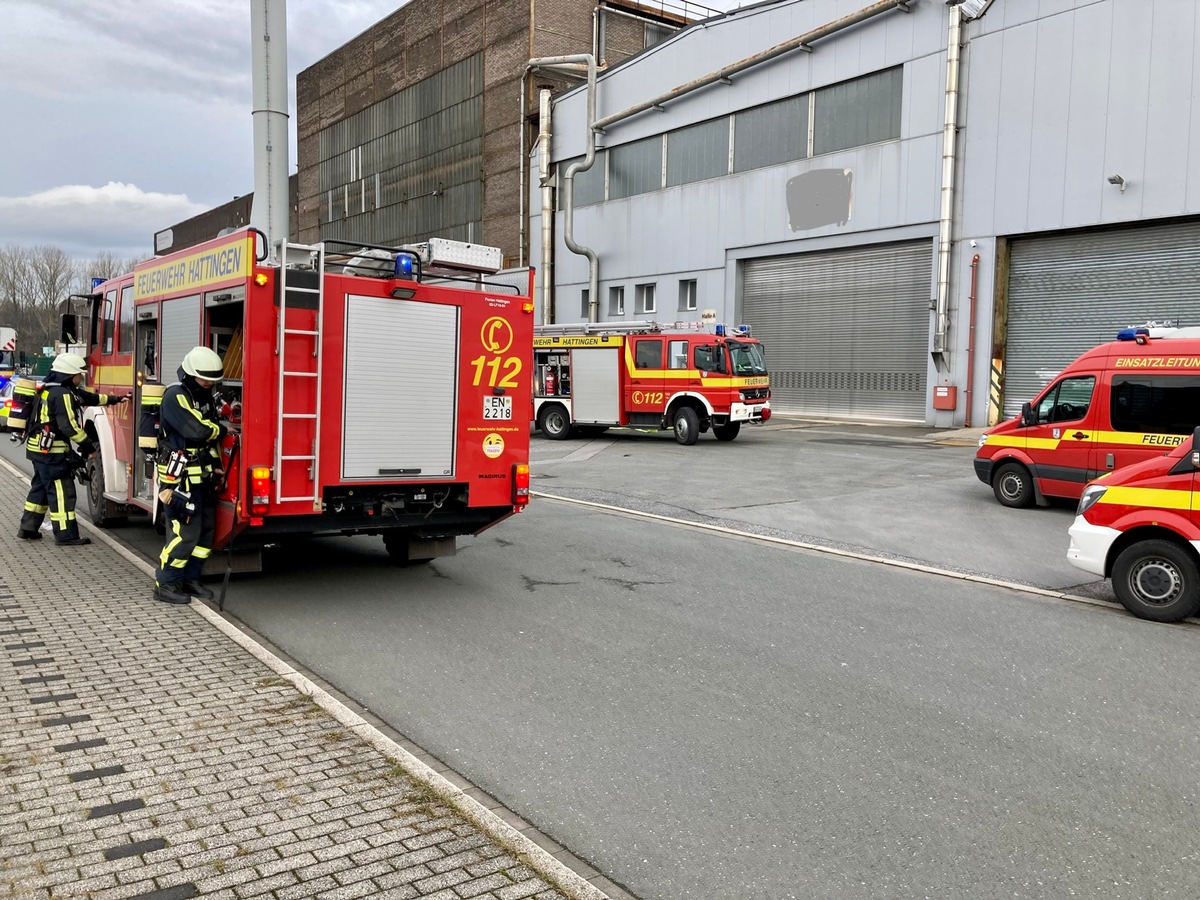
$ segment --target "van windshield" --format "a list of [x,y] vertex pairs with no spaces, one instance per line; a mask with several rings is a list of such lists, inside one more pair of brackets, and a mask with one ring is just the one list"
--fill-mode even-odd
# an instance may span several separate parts
[[763,349],[761,344],[738,341],[729,341],[728,345],[733,364],[733,375],[765,375],[767,371]]

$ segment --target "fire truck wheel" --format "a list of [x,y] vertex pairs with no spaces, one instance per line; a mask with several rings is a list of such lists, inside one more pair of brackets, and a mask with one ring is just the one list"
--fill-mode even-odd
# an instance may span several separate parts
[[688,446],[693,445],[697,442],[699,435],[699,417],[692,407],[682,406],[675,412],[673,422],[674,435],[677,442],[682,445]]
[[729,422],[723,425],[715,425],[713,428],[714,435],[718,441],[732,441],[739,435],[741,422]]
[[563,440],[569,437],[571,432],[571,423],[568,415],[564,407],[558,404],[547,404],[541,408],[538,418],[538,427],[547,438],[554,440]]
[[102,459],[98,453],[94,458],[88,460],[85,468],[88,476],[87,487],[87,494],[91,519],[96,526],[106,528],[126,521],[125,517],[118,517],[109,514],[109,502],[104,496],[105,485]]
[[1200,610],[1200,568],[1192,555],[1184,548],[1168,540],[1152,539],[1138,542],[1121,552],[1113,566],[1112,581],[1114,591],[1119,601],[1135,616],[1159,622],[1175,622],[1194,615]]
[[1028,506],[1034,501],[1034,488],[1032,478],[1028,470],[1020,462],[1011,461],[1001,464],[995,471],[992,482],[994,493],[997,499],[1002,505],[1012,508],[1023,508]]

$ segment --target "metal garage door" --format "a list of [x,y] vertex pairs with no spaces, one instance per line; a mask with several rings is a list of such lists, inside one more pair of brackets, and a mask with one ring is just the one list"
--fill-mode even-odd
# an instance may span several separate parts
[[1150,321],[1169,322],[1174,325],[1200,325],[1200,221],[1011,240],[1007,333],[1004,381],[1004,415],[1014,415],[1079,354],[1102,343],[1113,340],[1121,328]]
[[751,260],[744,263],[743,320],[752,326],[754,335],[765,344],[771,379],[772,407],[780,413],[925,422],[926,416],[926,379],[929,350],[932,242],[923,241]]

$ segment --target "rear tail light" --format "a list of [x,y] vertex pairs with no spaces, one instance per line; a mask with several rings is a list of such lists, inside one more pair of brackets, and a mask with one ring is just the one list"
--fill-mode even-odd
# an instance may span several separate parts
[[270,500],[271,468],[263,466],[255,466],[250,469],[250,511],[252,515],[262,515],[266,513]]
[[523,508],[529,503],[530,468],[528,464],[516,464],[513,468],[514,480],[513,503],[518,510]]

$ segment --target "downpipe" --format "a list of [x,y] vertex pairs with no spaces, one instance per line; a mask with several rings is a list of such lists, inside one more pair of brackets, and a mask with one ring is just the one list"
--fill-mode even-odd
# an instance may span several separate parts
[[542,324],[549,324],[555,321],[553,306],[554,265],[553,260],[553,190],[550,175],[551,137],[551,90],[541,89],[539,99],[539,151],[538,160],[542,202],[541,223],[541,251],[542,255],[541,278],[541,292]]
[[948,315],[956,157],[956,144],[962,28],[962,13],[960,7],[952,6],[949,12],[945,109],[943,139],[943,160],[939,228],[938,267],[938,283],[935,304],[935,330],[931,355],[938,372],[945,372],[949,369],[947,339],[949,327]]

